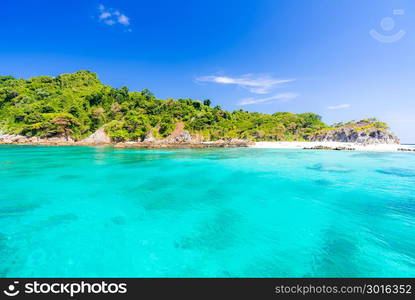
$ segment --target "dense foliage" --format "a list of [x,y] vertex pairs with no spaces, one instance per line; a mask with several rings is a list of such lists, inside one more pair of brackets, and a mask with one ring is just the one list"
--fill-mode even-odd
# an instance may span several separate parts
[[377,120],[379,119],[373,118],[367,118],[369,119],[364,119],[357,121],[353,120],[349,122],[345,123],[342,122],[336,123],[329,127],[329,126],[323,128],[315,132],[317,134],[333,131],[335,131],[339,129],[351,129],[357,132],[361,132],[362,131],[366,132],[370,132],[374,130],[381,130],[386,131],[390,129],[387,123]]
[[211,100],[197,101],[189,99],[163,100],[158,99],[147,89],[140,92],[130,92],[126,86],[119,89],[103,85],[94,73],[87,71],[81,71],[71,74],[63,74],[56,77],[42,76],[25,80],[6,76],[0,77],[0,132],[42,137],[69,136],[79,140],[89,135],[99,128],[103,126],[110,137],[117,141],[140,140],[151,130],[154,136],[160,138],[166,137],[174,130],[176,122],[184,122],[186,131],[203,136],[206,140],[215,140],[223,138],[240,138],[254,140],[302,140],[312,133],[327,127],[318,115],[311,113],[296,114],[285,112],[278,112],[271,115],[240,110],[230,112],[223,110],[218,106],[211,107]]

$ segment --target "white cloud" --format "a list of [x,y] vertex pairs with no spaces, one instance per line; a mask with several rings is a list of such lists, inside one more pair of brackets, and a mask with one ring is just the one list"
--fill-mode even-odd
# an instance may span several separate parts
[[263,76],[255,76],[251,74],[247,74],[240,77],[213,76],[205,76],[196,78],[197,81],[202,82],[210,82],[222,84],[228,84],[235,85],[239,86],[248,90],[252,93],[259,94],[266,94],[270,92],[274,88],[284,83],[295,81],[295,79],[276,79],[271,77],[267,75]]
[[119,23],[124,25],[127,26],[131,23],[129,23],[129,18],[123,14],[120,14],[118,17],[118,21]]
[[102,12],[99,17],[99,19],[102,19],[100,20],[105,19],[111,17],[111,13],[107,12]]
[[283,93],[263,98],[248,98],[241,100],[240,105],[247,105],[263,103],[268,103],[276,101],[287,101],[298,97],[298,94],[297,94],[289,92],[287,93]]
[[330,106],[326,107],[330,110],[331,110],[343,109],[348,108],[352,106],[349,104],[340,104],[338,105]]
[[[103,22],[108,25],[120,24],[125,26],[129,26],[130,24],[130,18],[128,17],[124,14],[117,10],[114,10],[110,8],[106,8],[104,5],[100,4],[98,7],[99,15],[99,20]],[[129,33],[132,30],[128,30]]]
[[115,23],[115,21],[111,19],[107,19],[109,20],[105,20],[104,23],[108,25],[114,25]]

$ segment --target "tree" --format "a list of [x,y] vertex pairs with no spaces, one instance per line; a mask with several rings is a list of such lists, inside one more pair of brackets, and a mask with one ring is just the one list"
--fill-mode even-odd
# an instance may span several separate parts
[[150,90],[146,88],[147,89],[143,89],[141,92],[142,95],[145,96],[149,97],[150,98],[154,97],[154,95]]
[[201,107],[201,103],[198,101],[194,101],[192,104],[195,109],[199,110]]
[[70,137],[73,132],[74,128],[80,125],[77,121],[75,117],[70,114],[51,114],[51,118],[52,117],[50,121],[46,122],[45,127],[45,131],[47,136],[62,136],[67,138]]
[[204,105],[206,106],[210,106],[211,104],[211,100],[209,99],[205,99],[203,102]]

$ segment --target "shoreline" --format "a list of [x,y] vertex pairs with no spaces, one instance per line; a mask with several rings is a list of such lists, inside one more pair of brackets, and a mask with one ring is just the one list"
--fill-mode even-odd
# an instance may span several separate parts
[[368,145],[356,143],[346,142],[309,142],[307,141],[303,142],[295,141],[293,142],[257,142],[253,145],[248,147],[254,148],[267,149],[293,149],[316,150],[332,150],[355,151],[385,152],[415,152],[415,145],[389,144],[368,144]]
[[245,148],[253,145],[255,142],[236,140],[238,141],[221,141],[190,143],[192,142],[180,142],[174,143],[170,142],[120,142],[116,143],[100,142],[96,142],[54,141],[24,142],[0,142],[0,145],[31,146],[59,147],[72,146],[108,147],[119,148],[155,149],[190,149],[213,148]]
[[172,143],[150,142],[131,142],[109,143],[99,143],[60,141],[50,142],[0,142],[0,145],[33,146],[96,146],[104,146],[116,148],[156,149],[191,149],[214,148],[245,148],[268,149],[290,149],[313,150],[328,150],[351,151],[387,152],[415,152],[415,145],[389,144],[370,144],[366,145],[357,143],[339,142],[319,142],[297,141],[265,142],[236,141],[222,141],[191,143]]

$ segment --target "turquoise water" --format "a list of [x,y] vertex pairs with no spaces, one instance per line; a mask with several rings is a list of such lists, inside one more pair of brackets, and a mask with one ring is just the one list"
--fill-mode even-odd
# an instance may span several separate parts
[[376,153],[332,151],[254,149],[144,150],[83,147],[44,147],[0,146],[0,277],[104,276],[109,277],[212,277],[393,276],[415,276],[415,153]]

